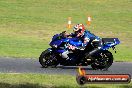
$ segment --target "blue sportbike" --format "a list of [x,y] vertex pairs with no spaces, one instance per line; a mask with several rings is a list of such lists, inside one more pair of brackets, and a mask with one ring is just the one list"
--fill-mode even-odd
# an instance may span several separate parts
[[[96,36],[88,31],[93,37],[91,37],[89,42],[85,47],[81,47],[82,45],[82,41],[75,37],[71,37],[65,36],[65,32],[63,32],[59,34],[55,34],[52,39],[52,40],[49,45],[52,47],[50,48],[49,48],[42,52],[39,58],[39,61],[43,68],[51,67],[55,67],[59,65],[66,66],[85,66],[92,65],[90,66],[94,69],[107,69],[112,65],[113,61],[113,57],[112,53],[107,49],[113,48],[113,50],[115,50],[115,46],[119,44],[120,42],[118,38],[100,38],[100,40],[98,41],[94,41],[96,40]],[[69,55],[68,53],[69,59],[66,59],[62,58],[61,54],[67,50],[69,51]],[[66,47],[70,45],[74,45],[72,46],[78,47],[74,50],[70,50]]]

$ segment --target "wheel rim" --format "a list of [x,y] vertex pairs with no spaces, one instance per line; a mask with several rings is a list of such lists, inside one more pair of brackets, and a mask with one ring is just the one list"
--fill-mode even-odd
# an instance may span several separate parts
[[42,59],[44,66],[45,67],[47,67],[50,60],[49,60],[51,56],[52,55],[47,54],[43,56]]
[[56,63],[55,58],[57,58],[53,55],[48,54],[43,57],[43,62],[46,67],[48,66],[55,67],[56,65]]
[[95,59],[95,63],[94,64],[98,66],[104,67],[108,65],[110,58],[104,53],[100,53],[99,58],[97,58]]

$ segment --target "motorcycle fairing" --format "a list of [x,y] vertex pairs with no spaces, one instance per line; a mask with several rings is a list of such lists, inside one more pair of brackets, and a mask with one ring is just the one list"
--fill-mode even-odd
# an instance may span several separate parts
[[120,42],[118,38],[102,38],[103,46],[101,48],[104,50],[108,50],[110,48],[115,46],[116,45],[120,44]]

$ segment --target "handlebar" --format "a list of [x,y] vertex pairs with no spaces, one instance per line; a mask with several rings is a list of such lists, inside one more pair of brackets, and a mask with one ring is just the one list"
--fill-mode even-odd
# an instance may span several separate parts
[[67,31],[62,31],[64,32],[60,33],[60,35],[62,38],[66,38],[67,37],[66,32]]

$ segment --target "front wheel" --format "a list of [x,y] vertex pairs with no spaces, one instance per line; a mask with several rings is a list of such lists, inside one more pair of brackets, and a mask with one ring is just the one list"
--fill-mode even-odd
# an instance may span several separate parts
[[39,59],[39,61],[43,68],[46,68],[50,66],[51,67],[56,67],[58,64],[57,60],[54,54],[52,54],[48,49],[44,51],[43,51],[40,56]]
[[113,57],[112,53],[106,50],[104,51],[102,51],[98,53],[98,54],[93,57],[92,56],[93,62],[91,65],[92,68],[96,70],[97,69],[107,69],[112,65],[113,61]]

